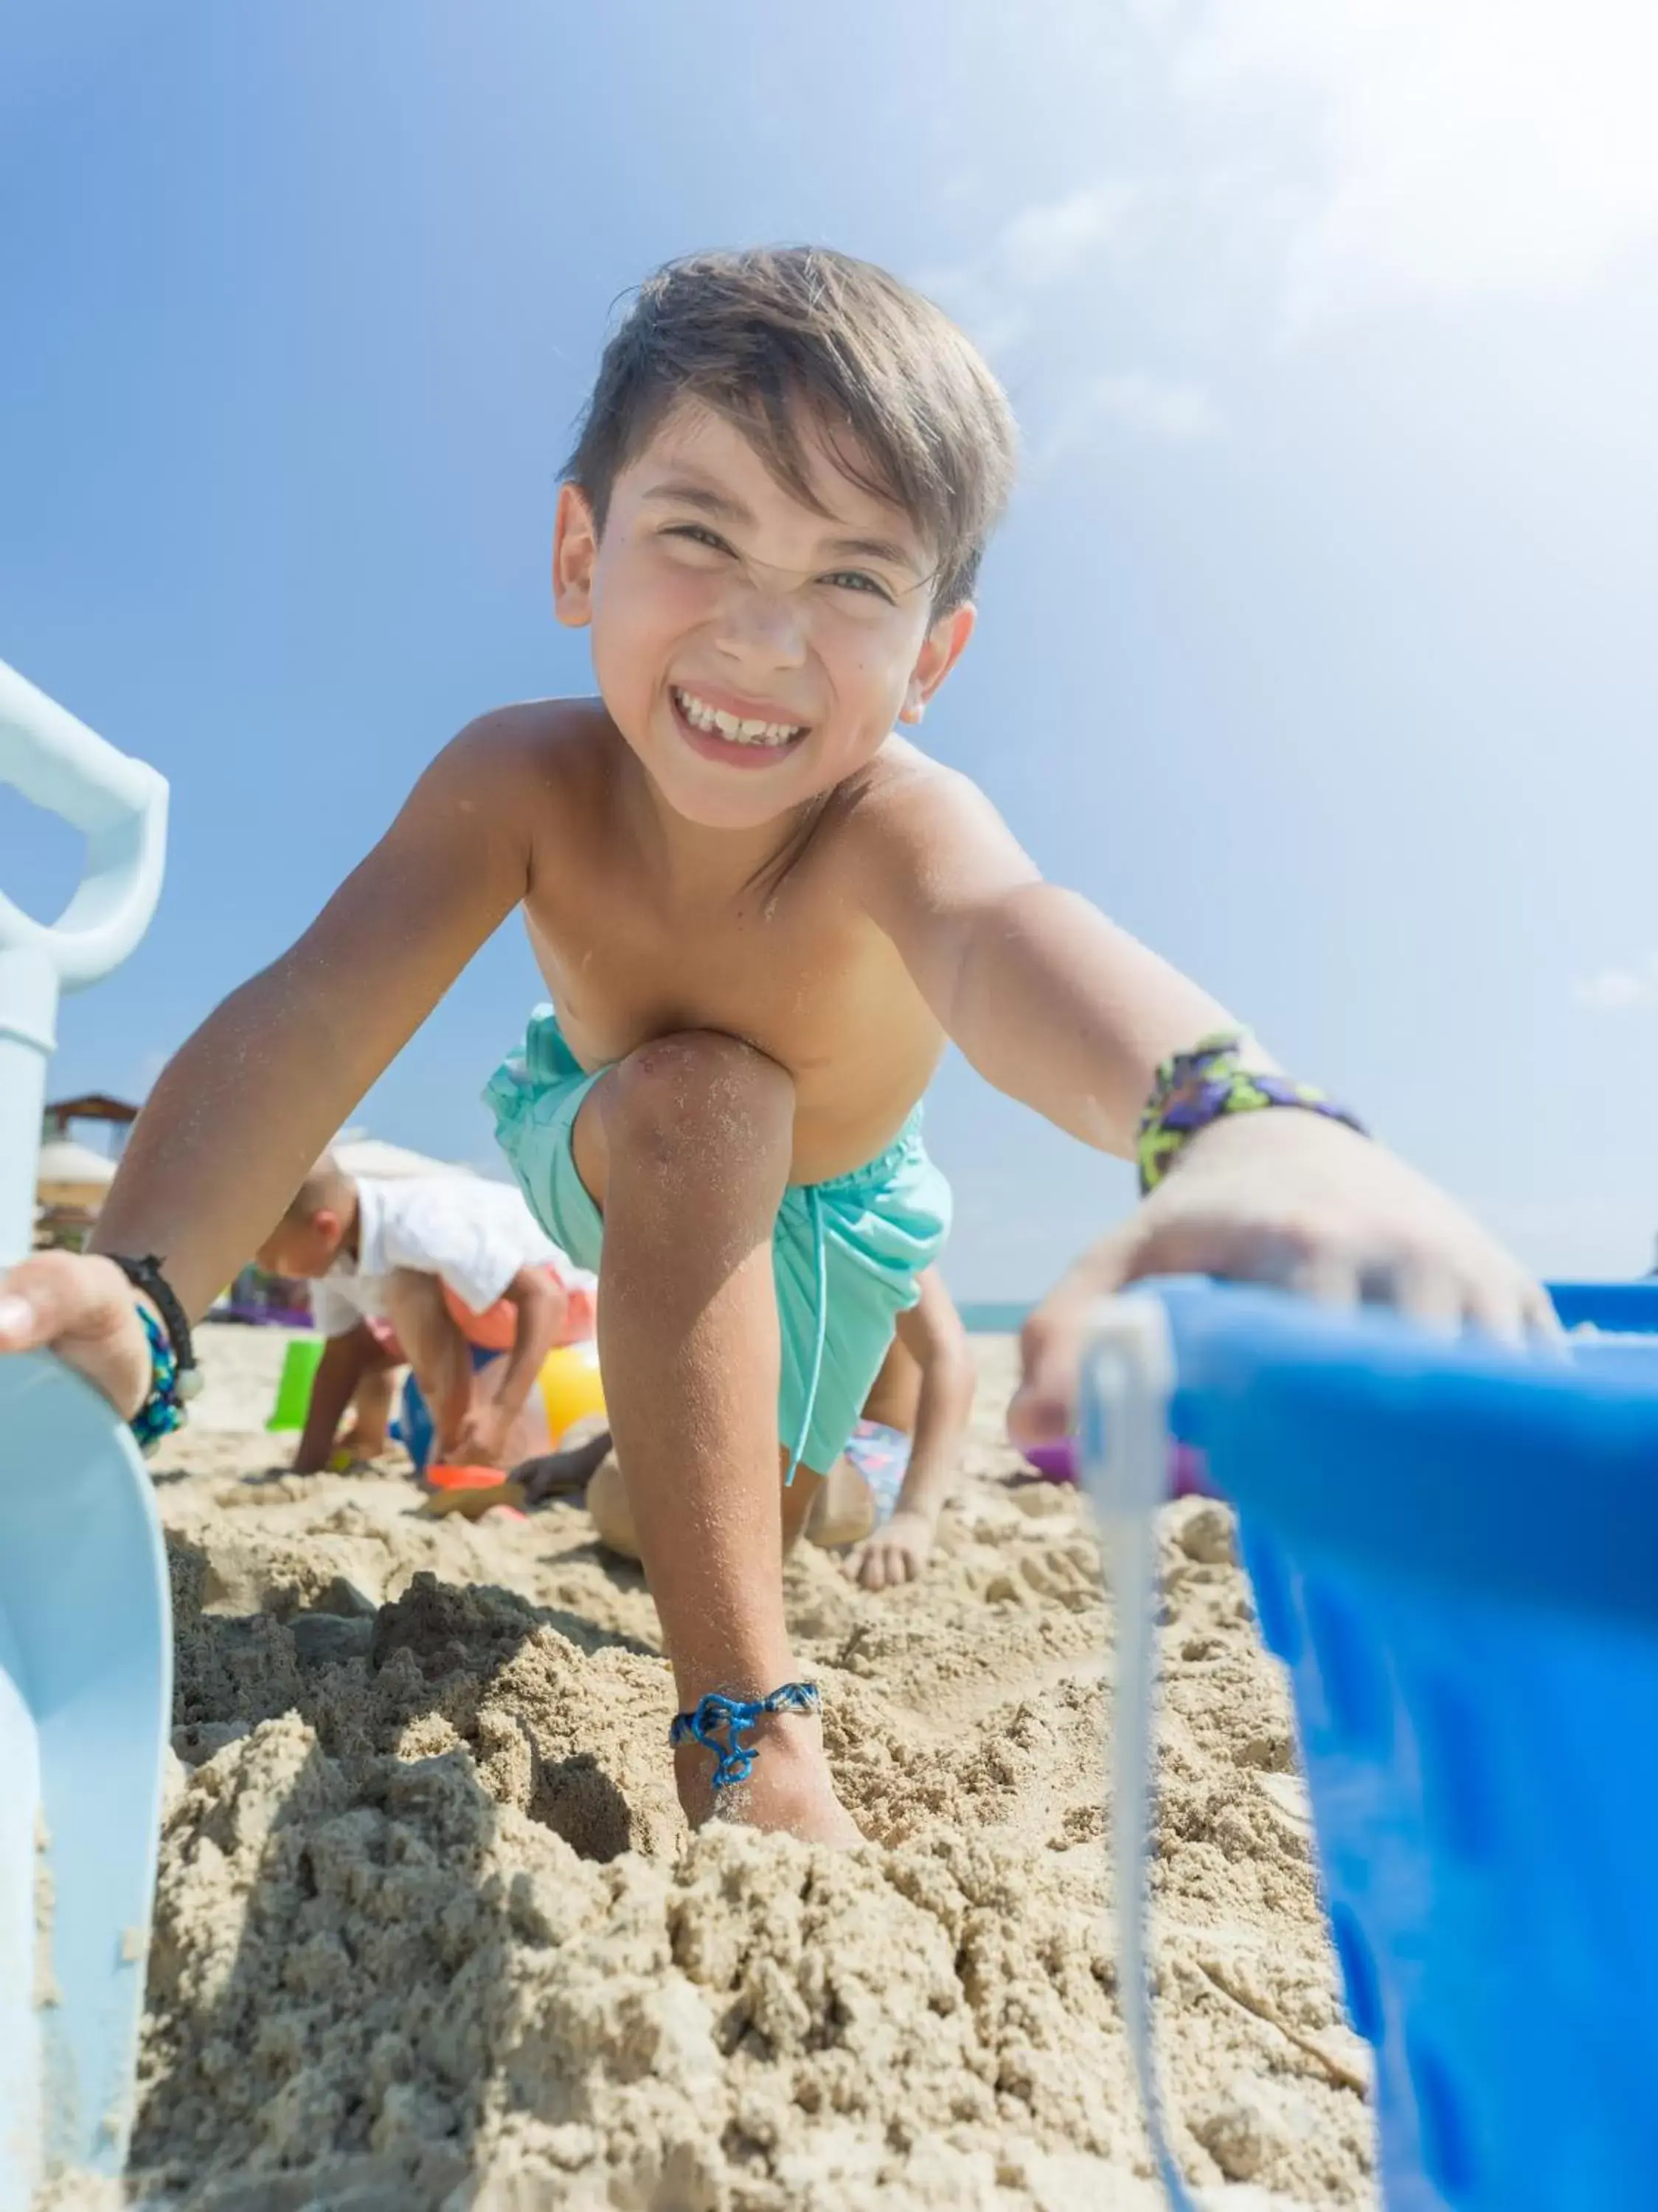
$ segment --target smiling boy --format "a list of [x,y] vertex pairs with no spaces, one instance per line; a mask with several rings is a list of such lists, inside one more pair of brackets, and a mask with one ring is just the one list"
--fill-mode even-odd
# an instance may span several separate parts
[[[1143,1163],[1169,1172],[1130,1222],[1082,1259],[1027,1333],[1022,1432],[1051,1432],[1066,1419],[1079,1328],[1092,1297],[1135,1275],[1172,1269],[1267,1276],[1334,1297],[1383,1291],[1417,1312],[1515,1332],[1546,1310],[1515,1263],[1414,1172],[1324,1111],[1244,1109],[1308,1104],[1247,1041],[1159,1069],[1225,1024],[1220,1007],[1075,894],[1045,884],[984,795],[893,732],[917,724],[970,641],[978,562],[1011,482],[1014,434],[1003,394],[967,340],[930,304],[868,264],[805,249],[692,257],[650,280],[609,344],[557,507],[552,575],[558,618],[588,629],[600,698],[518,704],[483,716],[432,763],[390,831],[290,951],[226,1001],[175,1059],[139,1122],[99,1225],[104,1254],[159,1255],[181,1305],[196,1312],[277,1219],[318,1152],[490,933],[518,906],[553,1000],[489,1087],[504,1149],[543,1227],[582,1267],[603,1266],[599,1336],[619,1455],[680,1698],[678,1785],[693,1820],[712,1810],[833,1842],[856,1837],[832,1790],[811,1686],[795,1681],[782,1595],[782,1552],[852,1427],[903,1309],[947,1231],[949,1199],[920,1137],[919,1102],[949,1037],[988,1079],[1091,1146],[1125,1154],[1154,1097]],[[145,1424],[170,1418],[165,1346],[141,1335],[125,1276],[106,1258],[26,1262],[0,1295],[0,1347],[51,1341]]]

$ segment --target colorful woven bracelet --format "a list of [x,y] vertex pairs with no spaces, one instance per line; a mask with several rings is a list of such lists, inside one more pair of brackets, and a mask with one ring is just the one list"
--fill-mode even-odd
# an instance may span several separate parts
[[182,1427],[186,1415],[179,1394],[179,1364],[169,1337],[159,1321],[146,1305],[135,1305],[149,1346],[151,1364],[150,1388],[130,1425],[140,1449],[147,1455],[154,1451],[163,1437]]
[[1245,1067],[1243,1059],[1253,1041],[1247,1032],[1233,1030],[1204,1038],[1190,1051],[1173,1056],[1158,1069],[1154,1088],[1139,1124],[1135,1151],[1143,1195],[1157,1188],[1197,1133],[1225,1116],[1274,1108],[1297,1108],[1339,1121],[1361,1135],[1368,1133],[1358,1118],[1314,1087],[1280,1074]]
[[786,1711],[818,1712],[821,1706],[820,1692],[814,1683],[787,1683],[759,1701],[732,1699],[716,1692],[705,1695],[693,1711],[676,1715],[671,1725],[669,1741],[674,1747],[692,1741],[715,1752],[716,1764],[711,1786],[716,1792],[747,1780],[758,1753],[758,1747],[743,1741],[764,1715]]

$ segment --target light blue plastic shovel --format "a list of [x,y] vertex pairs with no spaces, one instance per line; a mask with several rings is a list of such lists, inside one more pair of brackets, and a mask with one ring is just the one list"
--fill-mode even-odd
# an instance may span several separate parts
[[[67,2169],[118,2174],[128,2142],[171,1693],[171,1635],[165,1559],[150,1483],[127,1427],[97,1392],[48,1354],[0,1355],[0,2212],[26,2212],[39,2181]],[[59,994],[97,981],[127,957],[155,908],[162,872],[168,787],[154,769],[119,752],[0,663],[0,779],[80,829],[88,840],[85,877],[58,923],[40,925],[0,892],[0,1266],[29,1251],[46,1076]]]

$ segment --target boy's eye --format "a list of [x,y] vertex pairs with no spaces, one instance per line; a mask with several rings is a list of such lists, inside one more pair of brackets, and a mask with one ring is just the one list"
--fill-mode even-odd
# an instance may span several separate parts
[[701,525],[682,524],[668,526],[662,534],[726,555],[733,555],[733,550],[728,544],[710,530]]
[[[816,579],[820,584],[891,605],[897,604],[893,592],[881,580],[867,572],[850,569],[831,572]],[[741,561],[743,557],[722,536],[703,524],[687,522],[666,525],[661,535],[732,560]]]
[[892,592],[878,580],[865,572],[849,570],[829,573],[822,580],[838,588],[868,594],[893,604]]

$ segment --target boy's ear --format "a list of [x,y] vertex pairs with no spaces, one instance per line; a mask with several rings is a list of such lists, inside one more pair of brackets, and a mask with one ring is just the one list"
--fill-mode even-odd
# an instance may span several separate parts
[[970,604],[965,604],[940,617],[932,624],[907,684],[905,702],[899,715],[900,721],[914,724],[921,722],[927,704],[963,653],[976,625],[976,609]]
[[339,1216],[336,1211],[325,1207],[319,1210],[312,1218],[312,1225],[333,1245],[338,1243],[342,1226]]
[[591,505],[584,491],[567,482],[560,489],[556,514],[552,557],[552,593],[555,615],[559,623],[569,627],[587,627],[591,618],[593,574],[598,550],[598,532]]

